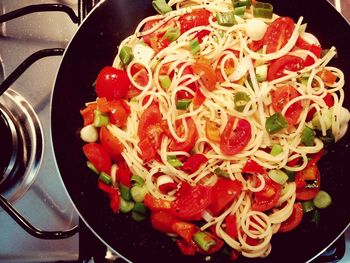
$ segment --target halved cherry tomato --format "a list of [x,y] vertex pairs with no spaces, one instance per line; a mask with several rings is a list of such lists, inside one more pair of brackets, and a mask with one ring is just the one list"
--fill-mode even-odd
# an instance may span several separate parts
[[97,106],[96,103],[92,103],[87,106],[87,107],[80,111],[81,114],[83,118],[84,122],[84,126],[86,126],[93,123],[94,119],[94,110],[95,110]]
[[109,115],[109,119],[111,123],[119,127],[121,127],[125,125],[130,114],[130,108],[128,104],[123,100],[113,100],[109,102],[110,111]]
[[111,133],[106,127],[101,127],[100,130],[100,141],[103,146],[103,147],[109,154],[113,160],[119,160],[122,152],[123,152],[124,148],[123,144],[119,141],[119,139],[112,134]]
[[[281,112],[285,106],[286,106],[289,101],[301,95],[298,92],[293,86],[289,85],[285,85],[285,86],[280,87],[271,93],[272,97],[272,106],[275,112]],[[285,114],[285,117],[287,121],[290,125],[295,125],[298,121],[301,113],[303,109],[302,105],[300,101],[293,103],[288,109]]]
[[275,20],[269,25],[265,34],[263,38],[263,45],[266,45],[266,52],[267,54],[276,52],[277,51],[284,47],[290,38],[292,34],[295,27],[294,20],[288,17],[280,17]]
[[167,200],[159,199],[156,198],[149,193],[145,195],[144,201],[144,205],[152,211],[161,211],[170,212],[172,209],[172,202]]
[[[320,173],[318,168],[317,165],[313,165],[308,167],[301,171],[298,171],[295,176],[295,180],[297,188],[296,191],[296,198],[299,200],[303,200],[303,201],[312,199],[316,196],[319,191],[320,187]],[[315,181],[317,185],[313,188],[306,188],[307,184],[306,180],[308,180]]]
[[[184,142],[179,142],[174,139],[173,138],[169,145],[169,149],[172,151],[184,151],[189,152],[194,146],[197,140],[198,136],[198,132],[195,123],[191,117],[189,117],[185,119],[188,127],[188,131],[187,138]],[[184,128],[181,121],[180,121],[176,128],[177,133],[180,137],[184,135]]]
[[205,26],[209,24],[209,18],[211,14],[212,13],[205,9],[196,9],[191,12],[183,15],[179,18],[179,19],[181,30],[181,34],[195,27],[201,26]]
[[243,119],[239,119],[235,128],[234,129],[235,118],[230,116],[223,132],[221,136],[220,148],[223,153],[227,155],[234,155],[238,153],[246,147],[249,142],[251,138],[251,128],[250,124],[247,120]]
[[96,92],[99,98],[105,97],[108,100],[116,100],[121,99],[126,97],[128,91],[131,84],[126,71],[121,70],[110,66],[106,66],[108,67],[103,68],[98,75],[96,82]]
[[329,70],[325,69],[324,69],[316,74],[320,77],[321,77],[321,78],[326,86],[330,86],[334,84],[337,79],[337,76]]
[[208,139],[209,140],[213,142],[219,143],[221,139],[220,137],[220,133],[219,129],[218,124],[212,121],[207,120],[206,122],[205,129],[206,136]]
[[293,211],[291,215],[286,221],[282,222],[280,228],[279,227],[279,232],[286,232],[290,231],[294,229],[299,225],[302,220],[303,215],[303,211],[302,206],[300,202],[293,204]]
[[195,74],[199,76],[205,88],[209,91],[213,91],[215,88],[217,81],[216,74],[214,70],[209,66],[211,65],[200,63],[196,63],[192,65],[192,69],[194,73]]
[[173,210],[172,214],[183,220],[198,220],[202,219],[202,212],[209,206],[213,199],[212,194],[211,187],[204,186],[202,185],[190,186],[186,183],[182,181],[182,185],[179,191],[177,192],[175,201],[173,203]]
[[196,172],[199,168],[201,165],[205,164],[208,160],[205,155],[197,153],[189,157],[186,161],[181,168],[181,170],[185,171],[185,172],[190,174]]
[[[256,211],[265,211],[275,207],[279,199],[281,194],[282,186],[276,183],[269,178],[267,174],[263,174],[263,176],[265,180],[265,185],[263,189],[261,191],[254,193],[254,201],[252,205],[252,209]],[[258,184],[260,184],[260,181],[258,181]]]
[[301,57],[290,55],[285,55],[271,62],[270,63],[268,69],[268,75],[267,77],[268,81],[271,81],[278,78],[285,76],[284,70],[292,71],[295,72],[300,70],[304,68],[305,66],[304,61]]
[[100,144],[96,143],[88,143],[83,146],[83,151],[88,160],[95,166],[97,170],[101,172],[110,173],[111,165],[112,165],[110,156],[106,149]]
[[116,174],[116,180],[118,181],[125,186],[129,188],[131,187],[131,172],[129,168],[129,167],[125,161],[123,161],[118,164],[118,168]]
[[209,207],[209,210],[215,215],[219,215],[226,208],[239,196],[243,187],[242,183],[241,182],[237,180],[233,180],[229,179],[219,178],[214,186],[213,185],[212,192],[213,200]]
[[[163,130],[161,125],[162,121],[162,116],[159,110],[159,106],[157,104],[153,103],[141,114],[138,130],[138,134],[140,141],[139,145],[144,154],[143,157],[144,161],[148,161],[153,159],[156,155],[156,151],[159,147],[161,142],[161,137]],[[152,149],[148,149],[149,146]]]

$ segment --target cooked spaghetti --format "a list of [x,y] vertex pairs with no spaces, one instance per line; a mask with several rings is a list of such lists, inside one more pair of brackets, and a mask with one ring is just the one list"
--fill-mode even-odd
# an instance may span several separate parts
[[[121,42],[112,67],[124,73],[123,78],[117,75],[114,90],[127,85],[127,92],[105,91],[107,78],[101,71],[96,83],[97,101],[89,103],[82,113],[86,124],[81,133],[84,141],[90,142],[84,146],[85,155],[100,175],[100,187],[110,194],[112,207],[115,212],[119,209],[114,192],[132,189],[136,182],[129,177],[135,174],[144,183],[142,197],[127,200],[122,196],[121,205],[130,204],[129,209],[122,208],[123,212],[131,212],[136,203],[143,203],[150,209],[152,225],[158,230],[177,236],[177,244],[183,253],[214,252],[225,246],[246,257],[266,257],[271,251],[271,239],[274,234],[291,230],[299,224],[303,213],[323,208],[318,206],[307,209],[301,203],[311,203],[320,191],[320,175],[317,165],[325,144],[339,140],[346,132],[350,113],[342,106],[344,99],[344,76],[341,70],[328,64],[337,53],[336,48],[322,49],[316,37],[308,33],[302,17],[295,23],[291,18],[270,14],[261,16],[255,2],[251,6],[249,1],[213,0],[171,0],[167,3],[157,0],[160,14],[148,17],[141,21],[133,34]],[[190,236],[173,227],[174,222],[186,223]],[[203,246],[197,233],[203,233],[210,242]],[[171,221],[167,227],[157,225],[157,220],[164,222],[166,217]],[[271,5],[266,4],[262,8],[269,13]],[[101,164],[101,158],[107,159],[107,164]],[[128,79],[125,85],[118,81],[125,81],[125,74]],[[102,116],[108,120],[97,121]],[[92,146],[102,146],[95,151]],[[100,158],[94,158],[94,150]]]

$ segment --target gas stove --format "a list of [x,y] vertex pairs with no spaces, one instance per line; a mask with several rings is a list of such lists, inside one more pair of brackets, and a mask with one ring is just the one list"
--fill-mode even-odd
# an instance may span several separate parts
[[[105,258],[107,249],[81,222],[69,199],[56,166],[50,136],[50,102],[55,78],[62,58],[61,55],[76,31],[81,21],[98,1],[70,0],[51,1],[47,0],[0,0],[0,14],[7,14],[7,17],[0,17],[0,84],[6,79],[3,84],[11,87],[0,96],[0,192],[17,211],[13,211],[10,206],[0,210],[0,262],[93,262],[93,257],[99,262]],[[336,262],[341,258],[340,263],[350,262],[350,229],[324,255],[314,262]],[[331,0],[331,1],[350,21],[350,1]],[[121,260],[107,253],[114,262]],[[8,213],[17,214],[16,221]],[[79,225],[79,232],[75,226]]]

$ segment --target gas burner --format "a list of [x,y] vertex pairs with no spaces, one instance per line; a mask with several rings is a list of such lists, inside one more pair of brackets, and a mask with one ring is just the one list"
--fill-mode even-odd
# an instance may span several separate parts
[[43,134],[40,122],[38,117],[29,103],[23,97],[13,90],[9,89],[0,98],[0,123],[1,143],[0,180],[0,192],[8,201],[12,203],[19,199],[27,190],[33,182],[36,176],[40,166],[43,154]]

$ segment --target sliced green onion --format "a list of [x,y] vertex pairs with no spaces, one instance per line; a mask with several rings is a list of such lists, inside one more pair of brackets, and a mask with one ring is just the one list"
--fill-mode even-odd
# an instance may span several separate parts
[[138,185],[140,186],[144,185],[145,182],[143,178],[138,175],[132,175],[131,180],[132,184],[134,185]]
[[273,7],[270,3],[260,2],[255,2],[253,6],[253,16],[257,18],[262,18],[271,19],[273,15]]
[[332,113],[330,109],[324,108],[317,112],[315,113],[312,120],[312,124],[313,128],[318,130],[322,130],[321,121],[320,121],[321,119],[324,123],[325,129],[327,130],[331,128],[332,124]]
[[122,46],[124,47],[120,50],[119,57],[124,65],[128,65],[132,60],[134,56],[133,55],[132,48],[128,46]]
[[167,162],[172,166],[176,168],[179,167],[180,167],[184,164],[179,160],[178,160],[176,156],[168,156],[167,158]]
[[283,148],[282,146],[278,144],[274,144],[272,147],[271,152],[270,150],[270,154],[273,156],[276,156],[282,153],[283,152]]
[[163,37],[164,39],[168,39],[171,43],[172,42],[178,39],[181,34],[180,32],[180,28],[178,27],[169,27],[165,33]]
[[193,236],[193,240],[199,247],[205,251],[207,251],[213,246],[217,243],[216,242],[208,233],[204,232],[196,232]]
[[313,200],[313,205],[314,203],[315,207],[322,209],[323,208],[327,208],[330,204],[331,206],[332,201],[331,196],[326,192],[322,190],[320,190],[317,194]]
[[258,82],[261,82],[266,81],[267,77],[268,68],[267,64],[262,64],[264,65],[261,65],[257,67],[256,68],[256,77]]
[[132,199],[131,194],[130,188],[122,184],[120,184],[120,194],[123,199],[127,201],[130,201]]
[[146,186],[142,186],[136,185],[132,187],[130,191],[131,193],[132,199],[136,202],[143,202],[145,196],[148,192],[147,188]]
[[152,3],[154,9],[160,14],[164,14],[172,11],[172,10],[171,6],[167,4],[165,0],[153,0]]
[[314,210],[315,208],[315,207],[312,200],[307,200],[309,201],[302,202],[302,206],[304,214],[305,213],[307,213]]
[[137,202],[134,204],[133,211],[141,214],[145,214],[147,210],[147,207],[141,202]]
[[315,135],[315,131],[309,127],[307,126],[305,126],[302,133],[301,140],[302,143],[307,146],[313,146],[314,144]]
[[223,26],[227,26],[227,27],[235,25],[237,23],[235,17],[235,13],[231,11],[229,12],[221,12],[216,14],[217,21],[219,25]]
[[169,88],[171,85],[171,80],[169,76],[167,75],[159,75],[159,80],[162,88],[165,90],[169,89]]
[[277,170],[273,169],[268,172],[268,176],[275,182],[281,185],[283,185],[287,182],[288,178],[288,175],[281,170]]
[[248,94],[240,91],[241,92],[237,92],[234,97],[235,110],[242,112],[244,109],[246,105],[250,100],[250,98]]
[[279,112],[278,112],[267,118],[265,125],[265,127],[268,133],[272,134],[277,132],[287,127],[288,125],[288,124],[284,116]]
[[146,216],[143,214],[133,211],[132,210],[131,216],[134,221],[140,222],[146,219]]
[[200,52],[200,46],[199,42],[197,38],[196,38],[192,40],[189,45],[189,48],[192,54],[198,54],[196,53]]
[[232,0],[232,5],[233,3],[234,8],[242,6],[246,6],[248,8],[251,6],[252,2],[251,0]]
[[246,8],[246,7],[247,6],[244,5],[240,6],[234,7],[234,14],[238,16],[244,16]]
[[111,185],[112,181],[111,177],[106,173],[105,172],[101,172],[99,176],[99,180],[103,182],[103,183],[107,185]]
[[120,208],[119,210],[123,213],[127,213],[131,211],[134,207],[134,202],[132,201],[128,201],[122,198],[120,198]]
[[224,171],[219,167],[217,167],[216,169],[215,167],[214,173],[219,176],[227,178],[230,178],[229,173]]
[[180,110],[187,110],[192,101],[192,99],[181,99],[177,101],[176,108]]
[[108,116],[103,114],[99,111],[98,110],[94,110],[94,119],[93,126],[96,127],[100,127],[108,125],[109,121],[109,117]]
[[95,166],[89,161],[86,162],[88,168],[92,171],[97,174],[99,174],[99,172]]

